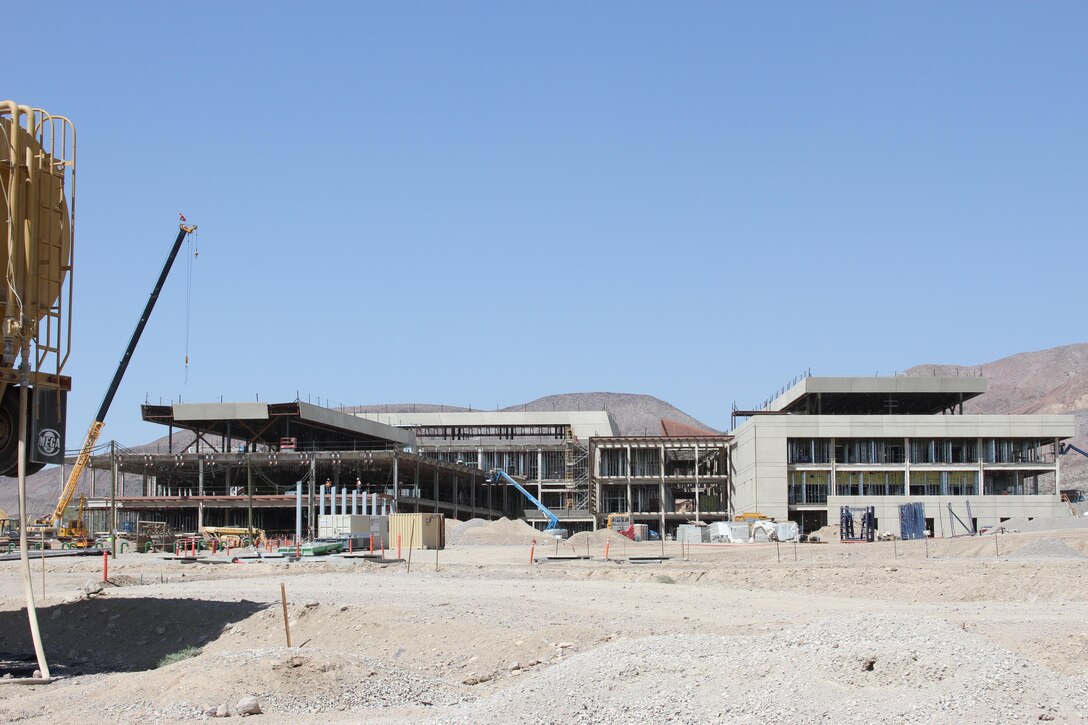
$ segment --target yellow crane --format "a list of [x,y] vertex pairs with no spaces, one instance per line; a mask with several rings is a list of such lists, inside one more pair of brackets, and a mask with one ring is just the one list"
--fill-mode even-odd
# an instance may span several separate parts
[[64,512],[73,499],[80,477],[89,461],[102,429],[109,409],[175,259],[187,235],[196,231],[196,227],[180,223],[179,231],[155,286],[152,291],[145,307],[94,420],[91,425],[54,510],[51,515],[35,523],[40,529],[55,529],[62,520]]

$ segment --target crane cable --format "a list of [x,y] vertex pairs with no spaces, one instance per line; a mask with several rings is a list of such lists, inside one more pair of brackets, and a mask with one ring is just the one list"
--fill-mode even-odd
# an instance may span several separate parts
[[185,356],[184,360],[185,372],[184,381],[187,386],[189,371],[189,354],[191,314],[192,285],[194,261],[199,257],[199,247],[197,237],[199,231],[195,231],[187,236],[186,243],[189,247],[187,251],[186,280],[186,303],[185,326]]

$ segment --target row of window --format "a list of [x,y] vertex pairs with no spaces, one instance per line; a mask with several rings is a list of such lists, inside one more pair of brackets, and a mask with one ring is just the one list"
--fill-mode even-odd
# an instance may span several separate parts
[[911,464],[970,464],[982,461],[988,463],[1019,463],[1052,462],[1053,457],[1041,449],[1051,442],[1034,439],[973,439],[960,438],[938,439],[904,439],[900,438],[862,439],[793,438],[787,440],[788,464],[828,464],[833,462],[847,464],[899,464],[907,462],[908,451]]
[[[567,476],[568,460],[563,451],[548,450],[541,452],[531,450],[525,451],[486,451],[478,452],[473,450],[455,451],[439,449],[424,449],[419,452],[424,456],[488,471],[494,468],[501,468],[510,475],[519,478],[533,480],[537,479],[539,471],[541,480],[562,480]],[[581,469],[586,466],[582,462]]]
[[[825,504],[831,491],[840,496],[907,496],[905,472],[901,471],[840,471],[836,475],[832,486],[830,471],[790,471],[788,481],[789,504]],[[978,496],[978,471],[911,471],[908,495],[915,496]],[[990,495],[1038,493],[1038,481],[1014,472],[1006,475],[987,475],[984,479],[981,494]]]
[[[662,471],[662,462],[659,448],[630,448],[630,476],[634,478],[659,477]],[[664,476],[669,477],[694,477],[696,469],[696,452],[694,448],[667,449],[664,464]],[[602,448],[598,449],[600,462],[598,474],[601,477],[627,477],[627,448]],[[698,470],[700,476],[724,476],[724,456],[721,449],[701,447],[698,452]]]

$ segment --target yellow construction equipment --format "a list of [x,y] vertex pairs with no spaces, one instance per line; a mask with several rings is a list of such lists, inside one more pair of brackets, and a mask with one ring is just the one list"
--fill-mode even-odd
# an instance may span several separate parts
[[737,514],[733,519],[734,521],[747,522],[766,520],[772,518],[757,512],[750,512],[746,513]]
[[245,527],[220,527],[205,526],[198,530],[206,542],[217,541],[220,548],[236,548],[242,545],[252,534],[253,539],[248,542],[253,545],[263,544],[266,540],[265,532],[260,529],[249,529]]
[[4,509],[0,509],[0,550],[6,551],[8,545],[18,538],[18,534],[19,522],[17,518],[11,518]]
[[59,540],[65,541],[79,548],[86,548],[93,545],[94,541],[87,531],[83,518],[84,512],[86,505],[86,496],[81,495],[80,498],[78,508],[75,518],[69,520],[57,530],[57,536]]
[[627,529],[631,526],[633,522],[631,514],[627,513],[619,514],[615,513],[608,515],[607,524],[607,529],[617,531],[622,531]]

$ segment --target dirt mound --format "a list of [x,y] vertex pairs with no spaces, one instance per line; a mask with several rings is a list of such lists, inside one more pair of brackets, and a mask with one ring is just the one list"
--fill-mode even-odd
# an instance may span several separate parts
[[447,540],[447,544],[453,546],[466,546],[471,545],[482,546],[528,545],[534,540],[542,540],[542,533],[523,521],[501,518],[490,522],[479,519],[473,519],[454,529]]
[[1052,537],[1044,537],[1019,548],[1007,557],[1011,559],[1076,559],[1085,558],[1084,554],[1071,547],[1063,541]]
[[[446,536],[447,540],[448,540],[452,532],[463,526],[466,522],[455,519],[445,518],[444,521]],[[480,521],[480,519],[473,519],[476,521]]]
[[116,682],[111,692],[102,692],[94,710],[105,719],[132,722],[145,718],[166,717],[183,721],[200,720],[207,710],[221,704],[232,706],[247,694],[255,694],[264,712],[278,722],[295,715],[346,712],[364,712],[392,707],[424,707],[456,704],[463,701],[456,688],[435,678],[408,670],[377,658],[342,654],[305,654],[305,649],[268,648],[201,654],[163,668],[160,676]]
[[613,546],[619,543],[630,543],[630,540],[615,531],[606,529],[601,529],[596,531],[579,532],[570,537],[567,542],[569,544],[579,551],[584,550],[588,542],[590,547],[599,548],[604,546],[606,542],[611,542]]
[[832,525],[826,525],[809,534],[810,540],[825,542],[840,541],[840,524],[834,524]]

